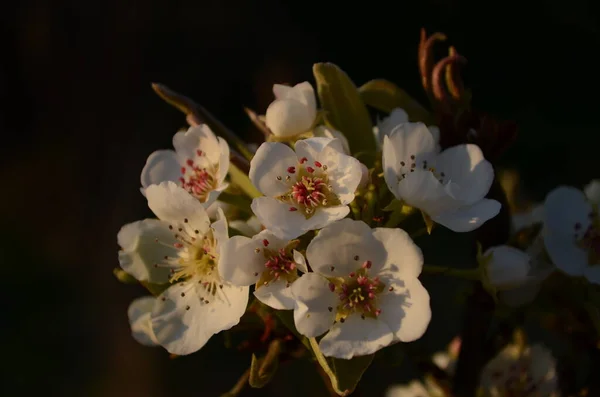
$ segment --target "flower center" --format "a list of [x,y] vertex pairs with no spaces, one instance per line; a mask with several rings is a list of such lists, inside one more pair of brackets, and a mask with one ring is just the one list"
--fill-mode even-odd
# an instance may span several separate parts
[[175,249],[175,255],[164,256],[161,262],[154,264],[155,267],[165,267],[170,269],[170,277],[169,282],[174,283],[192,280],[203,286],[208,295],[214,296],[217,292],[217,288],[222,288],[223,283],[217,269],[218,259],[218,252],[216,239],[214,237],[211,229],[205,234],[201,236],[199,231],[189,226],[187,219],[184,219],[184,223],[178,226],[169,225],[169,229],[173,231],[176,242],[167,244],[159,239],[155,239],[155,243]]
[[295,262],[293,258],[293,251],[299,243],[299,240],[292,240],[284,247],[276,250],[267,248],[270,243],[266,238],[263,242],[264,247],[262,250],[258,248],[254,251],[258,254],[262,251],[262,252],[266,261],[265,264],[265,268],[257,284],[257,288],[268,284],[275,281],[282,280],[286,281],[286,285],[288,286],[299,277],[298,276]]
[[[215,165],[209,164],[207,160],[203,157],[203,152],[197,151],[198,155],[196,163],[191,159],[187,159],[185,166],[180,167],[182,175],[179,179],[181,186],[193,196],[202,202],[206,201],[210,192],[216,189],[217,185],[217,181],[215,177],[217,170]],[[206,165],[205,167],[198,163]]]
[[315,160],[311,166],[306,158],[301,158],[297,167],[288,167],[286,177],[278,176],[277,180],[285,184],[290,188],[289,192],[279,197],[280,201],[290,204],[289,211],[300,211],[307,219],[311,217],[319,207],[330,207],[342,204],[332,189],[327,172],[327,165],[321,163]]
[[400,162],[400,171],[398,177],[398,182],[402,181],[408,173],[414,172],[418,168],[429,171],[441,182],[439,183],[444,183],[445,174],[431,164],[431,160],[423,159],[417,159],[415,155],[411,153],[409,159],[405,159]]
[[331,279],[329,287],[331,291],[336,293],[339,298],[339,303],[337,307],[337,313],[336,320],[343,323],[348,316],[354,313],[359,314],[364,320],[366,317],[375,318],[380,315],[381,311],[378,307],[378,295],[384,290],[385,286],[377,277],[372,278],[368,276],[368,271],[371,266],[371,261],[365,261],[361,267],[356,272],[352,272],[346,277]]
[[492,376],[498,381],[499,396],[504,397],[536,397],[540,396],[539,391],[540,382],[536,382],[531,375],[531,366],[529,360],[520,359],[519,362],[513,364],[504,371],[495,372]]
[[[583,235],[583,236],[578,239],[577,245],[588,252],[588,265],[600,265],[600,218],[597,211],[594,209],[589,215],[591,221],[590,225]],[[576,223],[574,227],[576,235],[580,232],[582,226],[580,223]]]

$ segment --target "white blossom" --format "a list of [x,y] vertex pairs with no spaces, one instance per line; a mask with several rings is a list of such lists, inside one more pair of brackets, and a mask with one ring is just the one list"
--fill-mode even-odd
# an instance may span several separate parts
[[600,284],[600,220],[598,209],[600,202],[600,191],[597,180],[585,187],[585,193],[573,187],[561,186],[555,189],[547,195],[544,205],[544,217],[543,236],[546,250],[554,264],[562,271],[572,276],[583,276],[593,283]]
[[516,344],[509,344],[494,358],[485,366],[482,372],[480,385],[483,397],[504,397],[508,396],[531,397],[543,396],[548,397],[559,397],[556,369],[556,363],[551,353],[543,346],[538,344],[531,346],[522,347]]
[[317,114],[316,101],[314,90],[312,86],[309,82],[304,82],[291,87],[284,85],[276,84],[272,87],[276,100],[271,103],[267,109],[265,116],[265,122],[267,126],[275,136],[286,138],[294,136],[308,131],[312,128]]
[[429,295],[418,279],[423,263],[422,253],[404,230],[385,228],[372,229],[362,221],[343,219],[327,226],[310,242],[306,254],[308,262],[313,272],[306,273],[293,283],[292,292],[296,300],[294,319],[297,330],[306,337],[315,337],[326,334],[318,343],[323,355],[345,359],[373,353],[393,343],[414,341],[423,335],[431,319]]
[[350,155],[351,153],[348,141],[344,134],[332,128],[322,125],[318,125],[320,126],[315,127],[313,131],[313,137],[320,137],[334,139],[339,139],[341,143],[344,154]]
[[360,161],[342,153],[340,141],[336,139],[320,138],[310,138],[295,142],[295,151],[282,143],[268,142],[261,145],[251,162],[249,176],[252,182],[265,196],[254,199],[251,206],[254,213],[262,224],[275,235],[285,241],[298,237],[308,231],[321,228],[334,221],[345,217],[350,211],[348,204],[353,200],[362,176]]
[[516,248],[505,245],[490,247],[479,259],[484,265],[486,281],[496,290],[502,290],[511,289],[519,286],[528,281],[531,268],[531,257],[525,252]]
[[206,206],[211,205],[228,186],[225,179],[229,169],[229,157],[230,153],[228,144],[221,137],[216,137],[207,125],[191,126],[186,132],[177,132],[173,138],[173,145],[175,150],[162,150],[156,151],[150,155],[141,173],[142,193],[149,185],[158,184],[164,181],[172,181],[182,187]]
[[[391,111],[389,115],[381,120],[378,120],[377,125],[372,128],[375,136],[378,149],[382,148],[384,137],[389,136],[394,129],[401,124],[409,123],[409,117],[405,110],[401,108],[396,108]],[[439,143],[440,137],[440,131],[438,127],[434,126],[429,126],[428,128],[434,139],[436,152],[440,152],[440,147]]]
[[151,313],[157,298],[150,296],[145,296],[133,300],[130,305],[127,312],[132,335],[135,340],[141,344],[147,346],[157,346],[159,343],[152,329]]
[[151,313],[151,324],[157,342],[171,353],[179,355],[190,354],[202,348],[212,335],[236,325],[245,311],[248,299],[248,287],[237,287],[223,281],[218,271],[220,247],[228,238],[227,223],[222,213],[220,219],[211,224],[205,209],[199,201],[173,182],[168,181],[149,186],[145,191],[149,207],[159,219],[148,219],[125,225],[118,234],[120,265],[125,271],[141,281],[162,284],[168,282],[172,283],[156,300]]
[[384,178],[391,192],[406,204],[419,209],[429,216],[435,222],[441,224],[456,232],[466,232],[476,229],[485,222],[498,214],[501,206],[498,201],[484,198],[488,192],[494,179],[493,166],[484,158],[481,150],[477,145],[469,144],[457,145],[436,154],[434,137],[423,123],[405,123],[396,127],[389,136],[384,136],[383,153]]
[[298,240],[287,241],[279,239],[268,230],[264,230],[253,237],[235,236],[231,238],[222,246],[219,264],[219,272],[225,280],[235,285],[244,286],[256,284],[255,297],[265,304],[275,309],[282,310],[290,310],[294,308],[294,301],[290,287],[299,276],[298,270],[306,274],[307,269],[304,257],[295,249],[299,242]]

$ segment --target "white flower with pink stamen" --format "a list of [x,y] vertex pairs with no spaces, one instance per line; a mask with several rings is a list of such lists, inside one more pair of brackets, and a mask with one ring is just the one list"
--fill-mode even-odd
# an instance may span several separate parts
[[281,240],[266,229],[253,237],[235,236],[228,240],[222,247],[219,265],[219,272],[225,280],[234,285],[248,286],[256,283],[255,297],[265,304],[275,309],[282,310],[290,310],[294,308],[294,301],[291,291],[291,285],[299,277],[298,270],[306,274],[307,269],[304,257],[295,249],[300,240]]
[[515,344],[509,344],[483,368],[481,376],[480,395],[487,397],[504,397],[508,396],[529,397],[541,396],[548,397],[559,397],[556,362],[549,350],[542,345],[522,346]]
[[296,303],[294,310],[294,321],[299,332],[308,337],[316,337],[326,334],[319,342],[319,346],[324,355],[344,359],[371,354],[393,343],[414,341],[423,335],[431,319],[431,312],[428,293],[418,279],[423,263],[422,251],[403,230],[387,228],[371,229],[365,222],[343,219],[323,228],[308,246],[306,256],[312,271],[301,276],[291,287]]
[[501,206],[498,201],[485,198],[492,184],[494,177],[493,167],[484,157],[480,148],[473,144],[463,144],[448,148],[438,154],[435,140],[430,130],[423,123],[405,123],[397,126],[389,135],[384,136],[383,149],[383,161],[384,177],[387,185],[396,198],[408,205],[419,209],[426,214],[434,221],[456,232],[467,232],[476,229],[499,213]]
[[228,144],[221,138],[216,136],[207,125],[197,125],[189,128],[186,132],[180,131],[173,138],[173,145],[175,150],[162,150],[156,151],[150,155],[141,173],[142,193],[150,185],[160,183],[164,181],[173,181],[182,187],[206,206],[208,206],[216,200],[220,193],[228,187],[225,179],[229,169],[229,157],[230,153]]
[[354,158],[343,153],[343,149],[338,139],[322,138],[310,138],[296,142],[295,151],[283,143],[262,143],[251,162],[249,176],[252,182],[265,196],[253,199],[252,210],[262,224],[275,235],[285,241],[298,237],[308,231],[321,228],[332,222],[345,217],[350,211],[348,204],[354,199],[355,192],[362,178],[362,171],[360,162]]
[[118,234],[118,242],[121,247],[119,261],[122,269],[139,280],[157,284],[172,283],[155,301],[150,316],[151,326],[156,342],[173,354],[184,355],[192,353],[203,347],[212,335],[235,326],[245,311],[248,300],[248,287],[233,286],[222,279],[218,269],[221,245],[228,239],[227,223],[220,209],[220,219],[211,224],[205,209],[199,201],[173,182],[168,181],[149,186],[145,191],[149,206],[159,219],[148,219],[125,225]]

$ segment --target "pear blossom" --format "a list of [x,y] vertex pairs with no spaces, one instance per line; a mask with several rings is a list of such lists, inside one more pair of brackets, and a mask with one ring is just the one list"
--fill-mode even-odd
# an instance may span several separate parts
[[354,199],[356,189],[362,178],[361,166],[359,161],[343,153],[340,141],[336,139],[322,138],[310,138],[295,142],[295,151],[283,143],[269,142],[261,144],[250,165],[249,176],[252,182],[265,196],[256,198],[252,202],[251,208],[261,223],[277,237],[286,240],[295,238],[310,230],[319,229],[334,221],[345,217],[350,211],[348,204]]
[[456,232],[467,232],[475,229],[498,214],[501,206],[498,201],[484,198],[490,188],[494,178],[493,166],[484,158],[481,150],[478,146],[471,144],[458,145],[447,149],[438,154],[435,150],[435,142],[431,133],[423,123],[405,123],[396,127],[389,136],[384,136],[383,157],[384,178],[391,192],[406,204],[419,209],[435,222],[443,225]]
[[598,211],[598,207],[600,203],[600,192],[599,181],[594,181],[585,187],[584,191],[568,186],[559,186],[547,195],[544,205],[544,224],[542,232],[546,250],[553,263],[562,271],[572,276],[583,276],[593,283],[600,284],[600,217]]
[[316,337],[325,334],[319,341],[319,347],[325,356],[347,359],[357,356],[368,355],[396,342],[409,342],[420,338],[426,330],[431,318],[429,295],[418,279],[423,263],[423,257],[420,249],[403,230],[387,228],[371,229],[365,222],[343,219],[324,227],[307,247],[306,256],[312,271],[304,274],[292,284],[292,293],[295,298],[294,319],[297,330],[307,337]]
[[255,297],[265,304],[275,309],[282,310],[292,310],[294,306],[294,299],[290,288],[294,281],[299,278],[298,270],[304,273],[308,272],[304,257],[295,249],[300,240],[287,241],[279,239],[268,230],[264,230],[251,238],[240,236],[235,236],[229,239],[222,247],[219,265],[219,272],[225,280],[234,285],[245,286],[256,284]]
[[141,281],[160,284],[172,283],[155,301],[150,315],[151,327],[157,342],[172,354],[183,355],[192,353],[203,347],[212,335],[235,326],[245,311],[248,300],[249,287],[233,286],[222,279],[218,271],[218,265],[221,245],[228,239],[227,223],[222,212],[218,220],[212,224],[202,204],[194,197],[173,182],[169,181],[148,186],[145,191],[149,207],[159,219],[148,219],[124,225],[118,234],[120,265],[125,271]]
[[284,85],[276,84],[272,87],[276,100],[271,103],[267,109],[265,116],[265,122],[267,126],[275,136],[286,138],[294,136],[311,130],[316,118],[317,113],[316,100],[314,90],[312,86],[309,82],[303,82],[292,87]]
[[[378,149],[382,148],[384,137],[389,135],[398,125],[410,122],[407,112],[401,108],[396,108],[391,111],[389,115],[381,120],[378,120],[377,125],[372,128],[375,136]],[[428,128],[434,139],[436,152],[440,152],[440,147],[439,143],[440,137],[440,129],[436,126],[429,126]]]
[[348,140],[341,132],[329,127],[322,125],[318,125],[320,126],[315,127],[313,131],[313,137],[319,137],[335,139],[339,139],[342,145],[343,153],[350,155],[351,153]]
[[513,247],[505,245],[490,247],[478,260],[484,267],[486,280],[489,285],[496,290],[504,290],[513,288],[519,286],[528,281],[532,260],[530,256],[525,252]]
[[127,312],[133,338],[139,343],[146,346],[158,346],[159,343],[152,329],[151,313],[157,298],[150,296],[146,296],[135,299],[130,305]]
[[556,371],[556,363],[550,351],[542,345],[538,344],[531,346],[520,346],[516,344],[509,344],[483,368],[481,376],[481,396],[486,397],[504,397],[508,396],[523,397],[535,397],[539,396],[550,397],[559,397],[558,382]]
[[228,144],[221,138],[216,136],[206,124],[191,127],[185,132],[177,132],[173,138],[173,145],[176,150],[158,150],[150,155],[141,173],[142,194],[150,185],[160,183],[164,181],[173,181],[182,187],[206,206],[211,205],[228,186],[225,179],[229,169],[229,158],[230,152]]

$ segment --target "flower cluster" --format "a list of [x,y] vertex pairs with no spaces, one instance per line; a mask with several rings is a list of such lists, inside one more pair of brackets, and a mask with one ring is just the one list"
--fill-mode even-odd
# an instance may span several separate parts
[[[338,390],[338,378],[329,365],[339,360],[356,363],[389,346],[419,340],[426,333],[432,318],[429,293],[420,280],[421,273],[450,275],[480,282],[499,308],[521,306],[532,302],[556,267],[569,276],[584,276],[589,282],[600,284],[600,181],[594,181],[583,190],[562,186],[547,195],[545,202],[528,213],[513,216],[512,232],[484,247],[479,244],[480,231],[497,227],[492,224],[507,204],[492,188],[499,183],[493,166],[484,156],[504,150],[505,143],[499,135],[488,141],[480,132],[431,125],[432,118],[413,104],[405,109],[392,102],[381,106],[380,85],[388,92],[397,89],[389,82],[369,82],[358,90],[340,69],[330,64],[315,64],[316,91],[308,81],[293,86],[272,86],[275,98],[261,117],[249,110],[252,120],[265,134],[264,141],[252,148],[187,98],[156,84],[157,92],[187,113],[190,128],[173,135],[173,150],[158,150],[150,155],[141,173],[141,191],[155,217],[125,224],[117,234],[121,280],[135,279],[152,293],[131,303],[128,311],[132,334],[142,345],[161,346],[173,355],[187,355],[202,349],[215,334],[234,329],[239,324],[253,328],[256,314],[265,323],[261,344],[253,353],[269,351],[262,359],[253,358],[249,384],[266,376],[264,368],[253,360],[278,360],[282,344],[294,340],[314,357],[332,381],[332,387],[343,396],[348,390]],[[485,396],[550,396],[557,391],[553,357],[543,347],[508,346],[483,368],[480,385]],[[430,252],[421,249],[417,237],[440,229],[446,238],[475,235],[467,249],[476,265],[470,269],[426,265]],[[409,388],[396,386],[388,395],[415,395],[447,396],[447,389],[413,382]],[[457,349],[453,349],[451,365],[447,356],[439,358],[450,377],[461,371]],[[388,114],[373,121],[367,104]],[[433,82],[437,106],[444,97]],[[445,105],[441,107],[446,117],[453,110]]]

